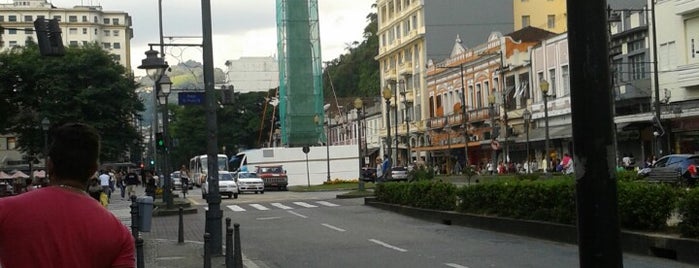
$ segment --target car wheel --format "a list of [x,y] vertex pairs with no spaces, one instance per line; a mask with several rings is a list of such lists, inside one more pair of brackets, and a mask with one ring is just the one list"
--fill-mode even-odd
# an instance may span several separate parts
[[[236,199],[238,198],[238,194],[236,193],[237,194],[233,194],[233,198]],[[230,197],[229,196],[229,198],[230,198]]]
[[264,194],[264,191],[261,191],[260,194]]
[[258,191],[254,191],[254,194],[258,194]]

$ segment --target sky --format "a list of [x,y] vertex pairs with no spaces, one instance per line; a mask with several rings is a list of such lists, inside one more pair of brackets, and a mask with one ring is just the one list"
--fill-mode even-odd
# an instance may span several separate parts
[[[276,0],[211,0],[214,66],[225,70],[225,62],[247,56],[276,56]],[[354,41],[361,41],[364,28],[368,23],[366,17],[372,10],[371,6],[376,0],[318,0],[322,55],[323,61],[329,61],[346,52],[345,48]],[[68,8],[78,5],[101,5],[104,11],[125,11],[132,17],[134,37],[131,41],[131,53],[132,67],[138,76],[146,74],[136,68],[145,56],[144,52],[149,49],[147,43],[159,43],[158,16],[158,0],[46,0],[59,8]],[[193,0],[162,0],[163,26],[163,36],[202,37],[201,10],[201,1]],[[167,61],[171,66],[183,61],[194,60],[202,63],[202,49],[198,47],[166,47]],[[201,44],[201,38],[178,38],[170,40],[166,37],[164,43],[189,44]]]

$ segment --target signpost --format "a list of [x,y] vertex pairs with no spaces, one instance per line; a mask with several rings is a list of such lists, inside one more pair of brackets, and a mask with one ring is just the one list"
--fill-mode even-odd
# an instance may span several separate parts
[[205,96],[205,92],[178,92],[178,104],[181,105],[202,105],[204,104]]
[[308,158],[308,154],[310,150],[310,147],[308,146],[304,146],[302,149],[303,153],[304,152],[306,159],[307,176],[308,186],[310,189],[310,178],[309,167]]

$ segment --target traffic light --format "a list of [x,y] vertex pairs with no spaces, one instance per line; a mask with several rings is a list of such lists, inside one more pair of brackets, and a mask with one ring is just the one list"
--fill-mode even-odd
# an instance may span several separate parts
[[142,169],[145,167],[143,162],[141,162],[139,166],[140,166],[141,170]]
[[156,147],[160,149],[164,149],[165,148],[165,144],[164,137],[162,132],[158,132],[157,134],[156,132]]
[[34,26],[37,36],[37,42],[39,46],[40,52],[42,56],[63,56],[65,52],[61,35],[62,32],[60,28],[59,21],[55,19],[48,20],[43,18],[39,18],[34,21]]

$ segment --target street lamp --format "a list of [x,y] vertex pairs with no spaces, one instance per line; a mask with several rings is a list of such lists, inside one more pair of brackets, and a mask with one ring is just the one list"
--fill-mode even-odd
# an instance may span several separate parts
[[327,176],[326,181],[329,182],[331,181],[330,168],[330,156],[329,152],[330,140],[330,123],[329,108],[329,104],[324,110],[324,112],[326,116],[326,122],[327,126],[326,131],[326,156],[327,172]]
[[532,167],[531,166],[530,154],[529,141],[529,130],[530,126],[529,126],[531,118],[531,114],[529,110],[525,109],[523,112],[524,125],[526,133],[526,157],[527,173],[530,173]]
[[544,171],[548,174],[547,169],[549,168],[550,164],[548,157],[549,151],[549,130],[548,113],[547,102],[549,87],[549,83],[543,78],[540,82],[540,90],[541,90],[544,102],[544,106],[545,128],[545,145],[544,160],[546,164]]
[[496,138],[495,115],[495,111],[494,107],[495,101],[495,97],[493,93],[491,92],[488,97],[489,109],[491,125],[491,147],[492,151],[491,158],[491,162],[492,168],[495,174],[497,174],[497,170],[496,151],[496,146],[497,142]]
[[[407,145],[406,164],[410,165],[412,159],[411,155],[410,138],[410,116],[409,111],[410,109],[408,108],[411,103],[412,102],[407,100],[407,92],[408,94],[406,87],[404,86],[401,90],[400,94],[402,95],[403,99],[403,104],[405,108],[404,113],[404,124],[406,124],[406,147]],[[397,121],[396,124],[397,126]]]
[[385,99],[386,107],[387,137],[386,141],[387,147],[387,151],[386,155],[388,156],[388,169],[383,173],[390,176],[392,168],[392,162],[391,155],[392,157],[391,145],[391,141],[390,118],[390,108],[392,95],[392,91],[389,86],[385,86],[381,96]]
[[48,118],[44,117],[41,122],[42,129],[44,132],[44,154],[43,152],[44,158],[44,171],[45,173],[44,178],[47,182],[49,178],[49,175],[47,167],[48,153],[48,132],[50,125],[50,121]]
[[359,170],[358,191],[364,191],[364,182],[362,178],[362,172],[364,156],[361,154],[363,153],[361,139],[362,139],[361,124],[362,115],[361,114],[361,110],[363,106],[363,101],[359,98],[354,99],[354,107],[357,112],[357,139],[359,163]]

